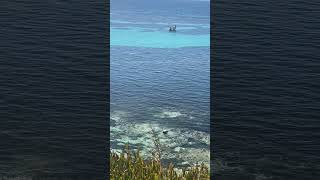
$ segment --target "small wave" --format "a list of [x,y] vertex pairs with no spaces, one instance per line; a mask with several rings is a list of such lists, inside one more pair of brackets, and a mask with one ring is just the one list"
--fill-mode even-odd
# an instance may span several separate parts
[[178,111],[171,111],[165,110],[160,113],[154,115],[154,117],[165,118],[176,118],[182,116],[183,116],[185,115]]

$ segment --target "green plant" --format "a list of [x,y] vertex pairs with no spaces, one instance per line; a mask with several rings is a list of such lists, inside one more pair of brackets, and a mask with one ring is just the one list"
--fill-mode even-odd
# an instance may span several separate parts
[[174,167],[171,162],[167,167],[164,167],[158,159],[145,160],[141,157],[139,149],[135,152],[130,150],[127,143],[122,153],[118,154],[114,152],[111,152],[110,157],[110,176],[111,180],[209,180],[210,178],[209,168],[203,164],[199,166],[194,166],[187,168],[182,169],[182,172],[179,173]]

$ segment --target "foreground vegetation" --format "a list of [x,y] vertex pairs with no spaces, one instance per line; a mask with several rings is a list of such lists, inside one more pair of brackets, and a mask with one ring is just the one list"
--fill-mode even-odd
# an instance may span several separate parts
[[157,153],[152,153],[154,158],[148,161],[143,159],[140,154],[139,149],[135,152],[130,150],[127,144],[122,153],[118,154],[114,152],[111,152],[110,157],[110,176],[111,180],[210,180],[209,169],[204,164],[183,169],[179,172],[171,163],[166,167],[163,166],[161,162],[161,154],[158,148]]
[[151,153],[153,158],[149,160],[144,160],[140,154],[139,148],[137,151],[130,151],[128,143],[120,154],[114,153],[116,152],[111,152],[110,157],[110,176],[111,180],[209,180],[210,178],[209,168],[203,164],[197,166],[193,166],[181,169],[174,168],[173,164],[171,162],[168,166],[164,166],[161,161],[162,157],[162,145],[160,144],[160,140],[156,133],[154,129],[151,129],[151,134],[154,146],[154,149]]

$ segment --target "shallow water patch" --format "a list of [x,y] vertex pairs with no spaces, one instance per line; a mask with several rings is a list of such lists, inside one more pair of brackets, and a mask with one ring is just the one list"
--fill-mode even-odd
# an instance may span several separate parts
[[129,46],[140,47],[163,48],[170,48],[193,47],[199,47],[210,46],[210,34],[188,34],[176,32],[169,32],[166,30],[155,30],[153,31],[149,29],[133,28],[127,29],[111,28],[111,33],[110,31],[111,36],[110,40],[111,46]]
[[116,152],[120,152],[126,143],[129,143],[132,148],[134,149],[139,147],[144,158],[151,158],[151,153],[154,149],[154,146],[152,130],[156,133],[162,145],[163,151],[163,160],[166,161],[168,160],[176,162],[177,166],[192,165],[190,164],[204,163],[209,165],[210,153],[209,151],[210,139],[209,133],[194,130],[187,128],[172,128],[159,123],[160,122],[134,122],[124,116],[125,112],[119,111],[115,111],[111,113],[111,117],[116,117],[117,120],[114,126],[111,127],[111,136],[113,140],[111,144],[111,149]]

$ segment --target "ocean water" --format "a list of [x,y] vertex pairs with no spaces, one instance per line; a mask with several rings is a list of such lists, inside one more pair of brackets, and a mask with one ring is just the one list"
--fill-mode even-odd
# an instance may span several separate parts
[[107,29],[108,10],[104,1],[31,1],[2,1],[0,8],[0,60],[0,179],[41,179],[96,180],[106,176],[106,158],[108,153],[105,147],[108,132],[107,119],[108,115],[107,110],[108,91],[107,87],[108,77],[108,72]]
[[212,29],[213,46],[212,53],[212,106],[213,147],[214,165],[213,178],[221,180],[233,180],[237,179],[254,180],[304,180],[319,179],[320,165],[320,124],[319,120],[320,104],[320,74],[319,48],[320,40],[320,23],[319,19],[320,7],[319,1],[300,1],[296,0],[284,1],[242,1],[231,0],[227,1],[214,1],[212,9],[214,25]]
[[[279,2],[256,1],[244,2],[232,1],[214,1],[212,10],[214,14],[213,42],[212,79],[213,93],[211,102],[213,106],[211,126],[214,130],[212,148],[214,152],[213,176],[217,179],[275,180],[292,179],[318,179],[319,175],[320,128],[319,121],[319,77],[320,67],[318,50],[320,42],[319,38],[319,2],[314,0],[308,1],[295,0]],[[108,115],[106,109],[107,90],[105,84],[107,80],[107,37],[106,28],[108,14],[104,1],[31,1],[2,1],[0,9],[1,68],[0,81],[0,130],[0,177],[47,177],[59,179],[99,179],[105,166],[106,123]],[[207,47],[159,48],[151,47],[113,46],[111,51],[125,56],[118,56],[118,61],[111,61],[118,71],[113,71],[113,87],[118,86],[118,90],[114,91],[111,118],[118,136],[112,142],[113,147],[122,142],[113,142],[118,138],[124,142],[135,139],[139,143],[149,139],[145,135],[152,127],[160,131],[163,127],[176,130],[161,138],[166,142],[178,137],[180,142],[203,144],[204,149],[189,149],[193,153],[205,154],[209,129],[207,125],[207,92],[209,65],[206,57]],[[112,27],[138,29],[142,23],[144,28],[159,32],[166,29],[168,24],[175,23],[181,31],[190,34],[208,32],[208,2],[182,0],[174,1],[128,1],[112,1]],[[147,54],[149,59],[158,59],[147,66],[150,72],[143,68],[147,60],[142,58]],[[125,65],[131,57],[136,57],[135,66]],[[142,81],[150,76],[160,77],[155,81]],[[158,72],[158,67],[167,67],[167,74]],[[148,85],[146,90],[134,81],[141,81]],[[179,146],[172,146],[173,151],[185,151]],[[161,62],[151,51],[157,51],[157,56],[163,57]],[[140,102],[149,103],[145,111]],[[130,124],[132,118],[142,123]],[[171,59],[179,60],[178,64],[172,64]],[[129,132],[133,134],[132,138],[123,135]],[[189,157],[198,160],[207,156]],[[169,81],[176,78],[178,73],[180,81]],[[136,134],[140,134],[142,139],[137,138]],[[171,55],[165,57],[162,52]],[[114,81],[120,77],[123,81]],[[154,66],[158,63],[164,66]],[[155,122],[150,125],[150,119]],[[128,132],[122,130],[127,127]]]
[[[203,162],[209,165],[210,155],[210,62],[210,53],[209,2],[179,1],[164,1],[160,3],[155,1],[151,4],[147,1],[136,3],[132,1],[111,1],[111,33],[110,40],[111,46],[110,71],[111,97],[110,101],[111,125],[111,150],[120,152],[127,141],[134,148],[140,148],[146,158],[150,157],[153,147],[152,129],[156,132],[164,149],[163,162],[172,161],[178,166]],[[169,24],[177,24],[177,33],[168,32]],[[172,9],[173,4],[180,8]],[[168,133],[164,134],[165,129]]]

